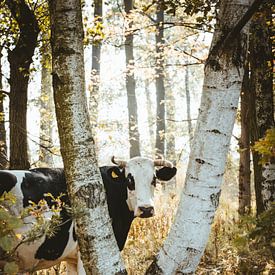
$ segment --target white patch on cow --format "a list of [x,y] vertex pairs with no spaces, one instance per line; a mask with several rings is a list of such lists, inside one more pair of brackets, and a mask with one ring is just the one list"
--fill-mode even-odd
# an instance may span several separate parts
[[138,207],[154,207],[154,187],[152,184],[153,177],[155,172],[154,163],[151,159],[142,157],[135,157],[128,161],[125,170],[126,178],[130,173],[133,177],[135,182],[135,190],[132,191],[128,189],[128,196],[127,203],[130,210],[134,211],[134,216],[139,216],[143,213]]

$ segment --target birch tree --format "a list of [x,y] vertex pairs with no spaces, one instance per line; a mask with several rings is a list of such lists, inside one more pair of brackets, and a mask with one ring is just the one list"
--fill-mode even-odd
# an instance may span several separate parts
[[83,43],[83,32],[81,8],[81,0],[51,0],[50,5],[52,40],[52,56],[54,96],[59,134],[60,138],[61,152],[64,163],[65,174],[68,186],[69,195],[73,209],[77,206],[77,209],[82,209],[83,215],[75,217],[76,225],[76,231],[80,250],[81,258],[84,264],[86,274],[126,274],[114,237],[108,212],[105,191],[97,164],[95,152],[95,146],[91,130],[89,119],[87,101],[85,94]]
[[235,118],[243,76],[248,32],[247,26],[239,34],[241,27],[238,20],[243,18],[249,4],[249,0],[225,0],[220,2],[218,17],[209,55],[205,68],[204,82],[199,115],[188,166],[185,184],[174,222],[166,240],[146,274],[194,274],[197,266],[204,251],[209,235],[215,212],[218,206],[222,180],[225,169],[226,159]]

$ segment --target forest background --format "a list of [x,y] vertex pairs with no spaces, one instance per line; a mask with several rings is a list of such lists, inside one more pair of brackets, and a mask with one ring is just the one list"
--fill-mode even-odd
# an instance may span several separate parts
[[[117,1],[93,2],[82,2],[84,31],[86,92],[89,100],[90,115],[96,141],[99,165],[108,164],[112,155],[127,159],[135,155],[154,157],[159,154],[174,162],[179,170],[176,181],[168,186],[158,186],[158,211],[157,216],[147,221],[137,220],[134,224],[123,254],[130,274],[143,274],[164,240],[172,223],[184,182],[188,159],[199,109],[204,73],[204,65],[208,54],[218,8],[216,1],[190,1],[178,4],[178,1],[128,1],[124,3]],[[243,272],[274,272],[274,240],[270,234],[274,225],[274,216],[271,211],[274,198],[274,170],[273,166],[274,146],[273,75],[274,29],[271,4],[267,1],[254,15],[252,21],[249,57],[243,83],[242,97],[244,104],[240,104],[231,143],[219,206],[208,245],[198,271],[199,273],[228,274]],[[1,109],[1,160],[2,166],[19,169],[44,166],[57,167],[62,166],[52,94],[51,71],[51,59],[49,39],[49,21],[46,1],[26,2],[29,9],[37,18],[37,26],[32,25],[37,37],[31,41],[34,53],[26,52],[26,59],[33,60],[31,67],[19,66],[24,79],[28,78],[26,106],[19,110],[24,95],[20,94],[16,100],[16,83],[20,83],[16,77],[12,79],[12,70],[18,60],[12,56],[20,41],[18,37],[23,32],[11,10],[15,1],[1,1]],[[271,165],[270,195],[266,204],[262,196],[264,184],[262,163]],[[27,108],[27,127],[18,124]],[[264,137],[263,141],[251,147],[255,142]],[[250,148],[253,156],[250,161]],[[260,84],[263,88],[257,91]],[[25,35],[31,35],[29,30]]]

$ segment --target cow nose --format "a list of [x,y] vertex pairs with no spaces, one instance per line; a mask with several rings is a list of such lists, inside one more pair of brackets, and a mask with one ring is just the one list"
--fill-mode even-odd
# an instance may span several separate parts
[[153,216],[154,214],[154,207],[141,207],[143,206],[139,207],[139,209],[141,212],[141,213],[140,217],[143,218],[148,218]]

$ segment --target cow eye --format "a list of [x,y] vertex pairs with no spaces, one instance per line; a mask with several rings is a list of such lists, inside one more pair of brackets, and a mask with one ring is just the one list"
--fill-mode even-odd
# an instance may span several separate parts
[[156,187],[156,176],[154,176],[152,181],[151,184],[152,185],[155,187]]
[[133,176],[130,174],[128,174],[127,179],[127,185],[128,189],[132,191],[135,190],[135,182]]

